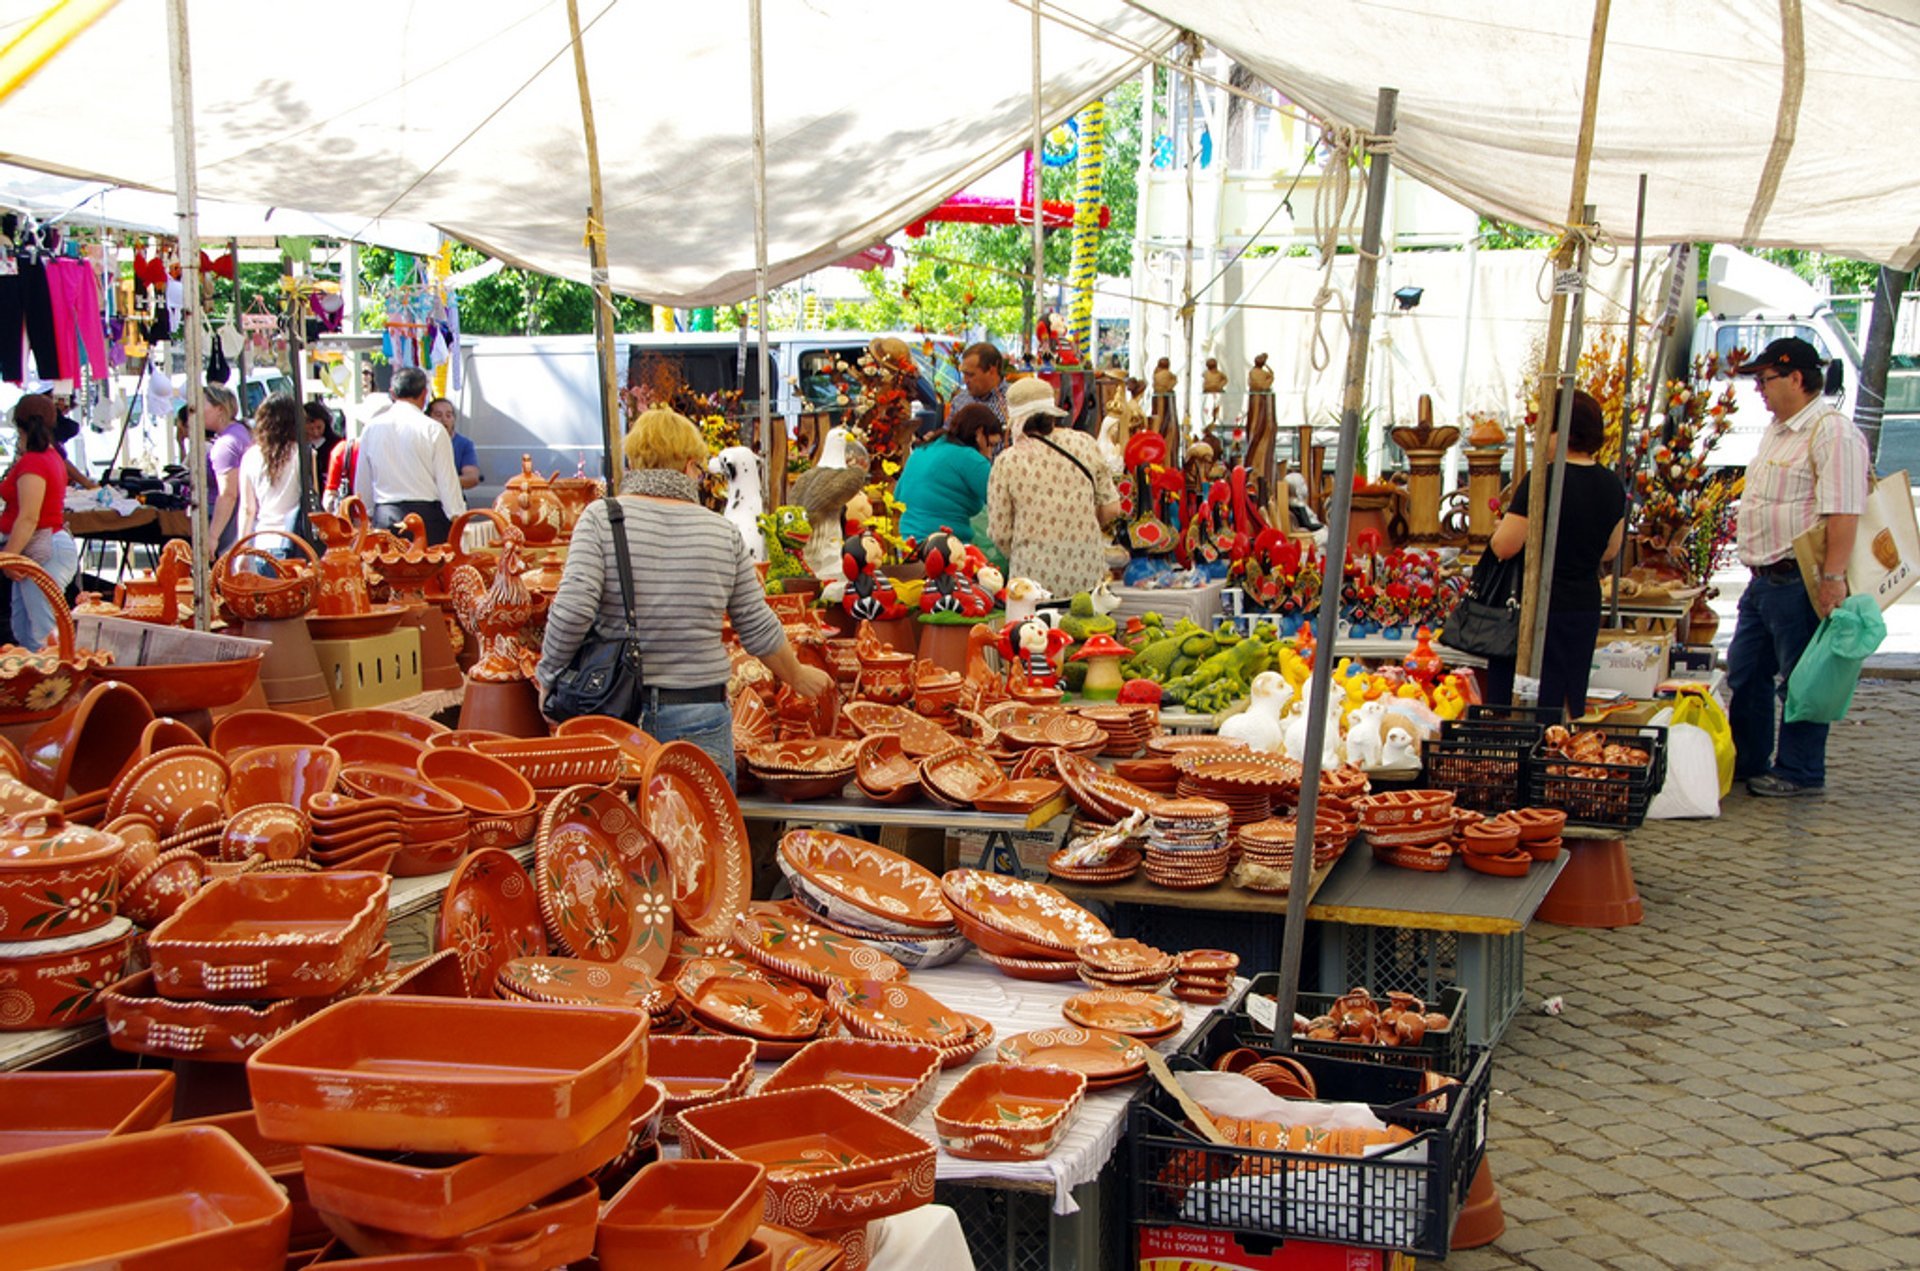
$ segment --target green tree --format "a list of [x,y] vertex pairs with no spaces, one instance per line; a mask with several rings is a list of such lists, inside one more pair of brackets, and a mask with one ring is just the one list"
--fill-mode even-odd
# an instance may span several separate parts
[[[461,329],[465,336],[590,334],[593,329],[593,299],[590,287],[579,283],[509,266],[459,290]],[[367,247],[360,252],[360,282],[362,295],[372,301],[362,306],[362,330],[378,330],[382,323],[382,304],[392,289],[395,253],[385,248]],[[615,330],[623,332],[652,330],[652,306],[632,298],[615,295]],[[450,260],[456,272],[484,264],[490,257],[476,249],[456,243]]]

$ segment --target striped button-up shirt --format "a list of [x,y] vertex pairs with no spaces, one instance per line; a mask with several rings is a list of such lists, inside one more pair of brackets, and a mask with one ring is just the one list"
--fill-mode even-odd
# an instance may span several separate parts
[[964,405],[976,403],[986,405],[1005,426],[1007,419],[1007,386],[1004,380],[984,397],[975,398],[964,388],[955,393],[949,404],[949,417]]
[[1763,433],[1756,456],[1747,468],[1744,490],[1737,509],[1737,547],[1740,560],[1753,568],[1791,559],[1793,540],[1827,515],[1861,514],[1871,485],[1871,461],[1865,438],[1851,422],[1824,400],[1818,398],[1792,417],[1771,422]]

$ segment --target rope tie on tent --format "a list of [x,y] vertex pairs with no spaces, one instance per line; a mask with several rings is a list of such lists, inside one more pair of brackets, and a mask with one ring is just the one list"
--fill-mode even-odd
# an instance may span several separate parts
[[586,219],[582,245],[591,248],[597,246],[604,250],[606,243],[606,232],[604,224],[590,213]]
[[1612,265],[1618,257],[1619,246],[1599,224],[1564,226],[1559,240],[1543,260],[1536,278],[1536,295],[1542,304],[1552,304],[1551,281],[1556,272],[1555,262],[1565,253],[1567,260],[1577,260],[1582,243],[1588,248],[1590,268],[1595,265],[1603,267]]
[[1351,320],[1343,294],[1332,286],[1336,258],[1343,243],[1359,254],[1365,254],[1359,246],[1359,223],[1365,200],[1365,185],[1354,179],[1359,167],[1356,154],[1389,155],[1394,151],[1394,138],[1332,123],[1323,131],[1322,142],[1326,149],[1322,179],[1315,191],[1313,218],[1315,241],[1322,265],[1322,280],[1311,304],[1314,316],[1309,359],[1315,371],[1326,371],[1332,360],[1332,348],[1322,326],[1328,304],[1338,304],[1342,329],[1351,331]]

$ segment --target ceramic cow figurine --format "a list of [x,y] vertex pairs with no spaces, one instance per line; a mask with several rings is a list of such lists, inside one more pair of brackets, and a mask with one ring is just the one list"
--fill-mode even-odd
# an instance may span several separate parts
[[723,449],[709,460],[708,471],[727,481],[725,516],[741,534],[751,560],[757,563],[768,560],[767,548],[758,523],[764,511],[764,465],[759,455],[746,446],[737,445]]

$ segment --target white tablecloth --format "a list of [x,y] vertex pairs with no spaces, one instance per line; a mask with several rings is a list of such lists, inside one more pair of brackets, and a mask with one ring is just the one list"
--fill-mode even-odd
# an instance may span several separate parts
[[870,1228],[870,1271],[976,1271],[956,1213],[946,1206],[927,1205],[872,1224]]
[[[911,1128],[933,1142],[939,1142],[931,1111],[973,1063],[992,1062],[999,1041],[1019,1032],[1068,1026],[1060,1007],[1070,997],[1089,990],[1082,981],[1038,982],[1010,979],[973,952],[949,966],[912,972],[911,982],[955,1010],[983,1017],[994,1025],[997,1041],[968,1064],[940,1073],[937,1094]],[[1069,1214],[1078,1211],[1071,1189],[1098,1177],[1125,1132],[1126,1107],[1136,1087],[1131,1085],[1087,1095],[1058,1147],[1048,1157],[1032,1162],[992,1162],[963,1160],[939,1153],[936,1178],[950,1182],[1012,1181],[1052,1188],[1054,1213]],[[1211,1008],[1181,1004],[1187,1020],[1178,1033],[1155,1048],[1170,1056],[1206,1017]],[[761,1063],[756,1082],[766,1079],[779,1064]]]

